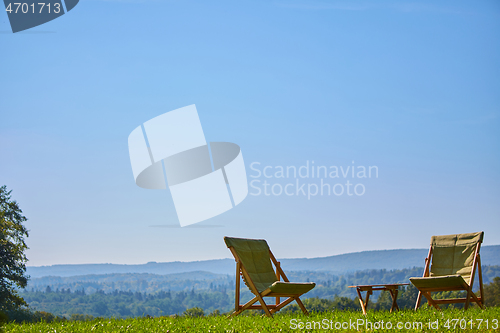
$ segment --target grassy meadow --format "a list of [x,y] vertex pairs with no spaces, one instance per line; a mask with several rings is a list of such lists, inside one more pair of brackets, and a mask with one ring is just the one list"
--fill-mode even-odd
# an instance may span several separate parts
[[354,331],[391,332],[395,331],[412,332],[500,332],[500,307],[493,307],[483,310],[474,307],[466,311],[459,309],[446,309],[441,312],[425,307],[418,311],[408,310],[392,313],[385,311],[369,311],[366,317],[358,311],[338,311],[314,313],[307,317],[303,315],[293,314],[278,314],[272,319],[255,315],[242,315],[228,320],[225,316],[188,317],[186,316],[170,317],[117,319],[96,319],[89,321],[66,321],[47,323],[42,322],[38,323],[20,324],[10,323],[3,327],[5,332],[41,333],[42,332],[67,333],[80,332],[210,332],[234,333],[239,332],[317,332],[334,331],[345,332]]

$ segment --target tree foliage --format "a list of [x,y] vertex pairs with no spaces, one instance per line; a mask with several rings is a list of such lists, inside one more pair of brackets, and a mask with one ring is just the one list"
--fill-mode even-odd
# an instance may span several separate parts
[[[49,292],[41,291],[30,291],[24,290],[21,294],[32,309],[48,312],[58,316],[63,316],[71,319],[73,314],[82,314],[97,317],[107,317],[124,318],[150,316],[154,317],[172,315],[195,315],[193,308],[201,309],[208,314],[218,309],[223,313],[234,309],[234,299],[219,291],[197,290],[193,293],[189,291],[169,292],[162,291],[152,294],[128,291],[115,291],[111,293],[97,292],[90,294],[85,294],[81,291],[53,289]],[[191,310],[185,313],[187,309]]]
[[498,276],[494,278],[492,282],[484,287],[485,301],[485,305],[488,306],[500,306],[500,276],[499,278]]
[[22,297],[17,293],[16,288],[22,288],[26,287],[29,277],[25,275],[27,258],[24,251],[28,248],[23,238],[28,237],[28,231],[23,224],[27,219],[22,215],[22,211],[17,202],[11,199],[11,191],[8,191],[6,185],[0,187],[0,312],[4,312],[21,307],[26,304]]
[[192,308],[186,309],[183,314],[184,316],[191,317],[204,317],[204,311],[202,308],[198,307],[194,307]]

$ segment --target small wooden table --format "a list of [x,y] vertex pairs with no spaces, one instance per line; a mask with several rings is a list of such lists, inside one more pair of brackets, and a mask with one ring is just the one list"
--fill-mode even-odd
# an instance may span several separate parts
[[[390,292],[392,299],[392,305],[390,311],[396,310],[400,311],[396,301],[397,299],[399,286],[409,285],[409,283],[399,283],[397,284],[389,284],[367,285],[361,285],[349,286],[349,288],[356,288],[356,289],[362,309],[364,315],[368,314],[367,313],[367,307],[369,298],[371,294],[375,291],[382,290],[380,291],[386,290]],[[364,302],[363,300],[361,292],[366,291],[366,299]]]

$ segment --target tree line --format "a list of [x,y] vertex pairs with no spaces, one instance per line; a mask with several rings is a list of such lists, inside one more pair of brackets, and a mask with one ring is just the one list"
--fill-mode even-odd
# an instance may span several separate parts
[[[68,289],[54,290],[49,286],[42,291],[24,291],[20,294],[33,310],[49,313],[66,318],[73,318],[77,316],[128,318],[128,317],[181,315],[190,309],[196,308],[201,309],[204,314],[208,314],[216,312],[225,313],[231,311],[234,305],[234,285],[229,284],[213,286],[211,289],[178,291],[161,291],[154,293],[144,293],[137,291],[122,291],[116,290],[107,294],[103,290],[87,295],[84,290],[77,290],[73,292]],[[359,309],[359,302],[356,296],[341,296],[338,290],[339,285],[347,289],[347,284],[345,280],[337,277],[337,282],[332,279],[318,281],[315,289],[302,297],[312,311],[327,311],[351,309]],[[500,277],[495,277],[491,283],[485,285],[485,297],[487,306],[500,306]],[[412,284],[399,290],[398,303],[400,308],[414,308],[418,291]],[[390,310],[392,300],[388,292],[376,293],[370,299],[369,308],[376,310]],[[454,291],[438,293],[436,298],[447,297],[464,297],[463,292]],[[384,276],[399,276],[412,273],[397,271],[385,271],[377,272]],[[242,302],[249,300],[253,296],[243,284],[241,291]],[[293,312],[299,308],[295,305],[291,305],[282,311],[287,312]],[[370,276],[370,272],[376,275],[373,271],[355,273],[358,277],[365,276]],[[460,307],[464,304],[453,304],[444,306]],[[310,274],[308,272],[299,272],[298,275]],[[364,279],[355,280],[363,284]]]

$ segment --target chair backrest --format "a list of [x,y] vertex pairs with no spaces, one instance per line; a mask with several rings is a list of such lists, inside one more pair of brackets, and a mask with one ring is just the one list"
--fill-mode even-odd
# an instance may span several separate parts
[[277,280],[270,258],[269,246],[265,240],[246,239],[238,238],[224,237],[224,240],[228,248],[232,247],[236,252],[241,262],[248,273],[252,281],[255,285],[259,293],[265,290]]
[[470,286],[470,278],[473,266],[475,252],[477,245],[483,241],[484,232],[478,232],[476,233],[458,234],[452,235],[436,236],[432,236],[431,240],[432,254],[432,262],[430,272],[430,276],[442,276],[460,274]]

